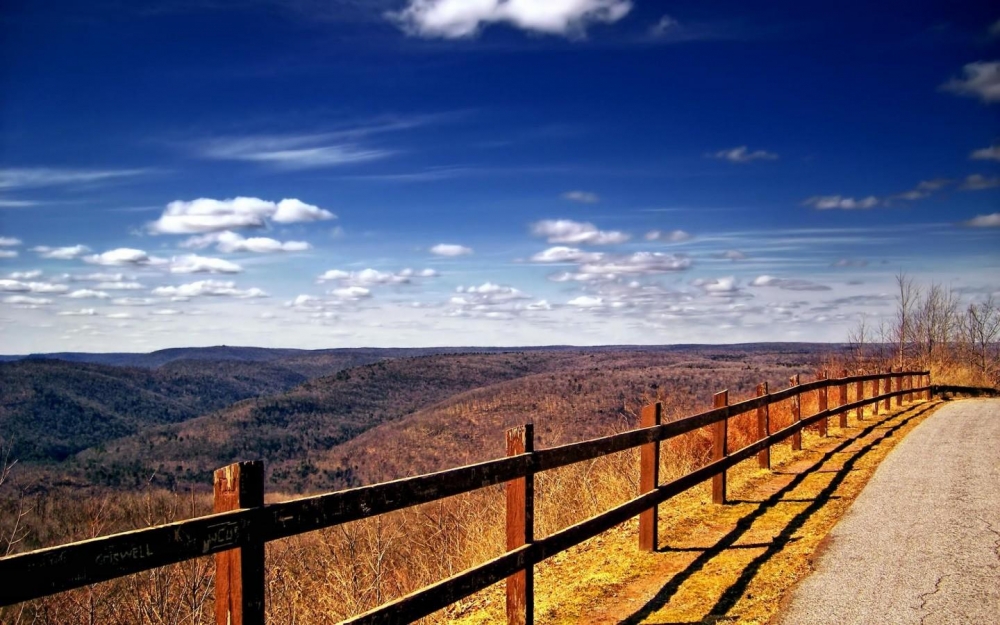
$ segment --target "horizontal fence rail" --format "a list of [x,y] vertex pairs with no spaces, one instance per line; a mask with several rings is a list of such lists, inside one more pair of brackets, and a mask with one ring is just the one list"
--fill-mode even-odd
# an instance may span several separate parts
[[[804,428],[839,415],[846,425],[846,414],[873,404],[888,407],[890,400],[930,399],[934,392],[957,392],[958,387],[931,386],[929,371],[908,371],[827,378],[825,373],[815,381],[797,384],[770,394],[762,384],[754,398],[728,405],[728,394],[718,393],[714,409],[666,423],[659,423],[660,403],[645,408],[640,429],[535,451],[531,442],[531,428],[519,428],[520,447],[508,437],[508,457],[417,476],[273,504],[230,502],[243,508],[149,528],[107,536],[0,558],[0,607],[198,557],[227,552],[259,553],[264,543],[450,497],[501,484],[508,484],[508,551],[503,555],[345,621],[349,623],[405,623],[427,615],[507,578],[509,623],[531,623],[532,575],[517,577],[539,562],[652,509],[672,497],[708,479],[722,477],[722,501],[725,497],[725,471],[756,456],[762,464],[770,447],[792,437],[794,446]],[[530,485],[534,474],[639,447],[655,450],[660,442],[709,426],[725,426],[729,418],[757,410],[759,439],[737,451],[717,450],[710,464],[665,484],[658,484],[657,476],[645,474],[652,462],[644,461],[640,481],[642,493],[624,504],[538,540],[530,530],[534,504]],[[240,589],[238,558],[235,573],[229,569],[222,599],[217,579],[216,616],[219,623],[263,623],[263,597],[244,597],[246,588]],[[770,433],[767,407],[793,398],[793,424]],[[216,507],[219,511],[219,476],[239,475],[239,467],[248,467],[263,490],[263,476],[258,463],[239,463],[216,472]],[[821,390],[820,412],[802,417],[800,395]],[[645,549],[655,548],[655,520],[639,543]],[[840,402],[832,407],[821,401],[833,387]],[[855,384],[856,400],[846,404],[848,384]],[[227,604],[234,594],[253,607]],[[865,382],[873,381],[872,396],[865,398]],[[655,407],[655,418],[644,415]],[[512,533],[511,523],[521,523]],[[510,487],[521,482],[521,491]]]

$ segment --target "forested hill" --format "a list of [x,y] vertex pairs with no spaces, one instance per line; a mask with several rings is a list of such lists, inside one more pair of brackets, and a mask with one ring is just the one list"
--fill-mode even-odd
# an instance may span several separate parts
[[[168,361],[154,368],[116,366],[36,358],[0,363],[0,437],[12,445],[23,478],[38,477],[37,484],[57,483],[130,488],[154,476],[159,485],[209,487],[211,470],[237,460],[264,459],[272,485],[296,491],[330,488],[478,459],[502,439],[502,428],[531,419],[539,424],[539,444],[553,444],[606,433],[646,396],[672,395],[672,407],[687,410],[725,384],[735,391],[748,379],[776,372],[775,382],[788,379],[786,373],[803,372],[832,346],[801,344],[697,346],[489,349],[463,354],[460,347],[422,350],[345,349],[341,350],[277,350],[277,358],[265,359],[269,350],[228,352],[247,355],[252,360],[187,358]],[[339,446],[370,430],[370,434],[339,452]],[[421,448],[429,454],[415,462],[413,453]],[[380,453],[393,447],[392,458]]]
[[60,460],[80,450],[160,424],[178,422],[231,404],[244,398],[280,392],[306,380],[305,376],[289,369],[268,364],[230,361],[178,361],[156,370],[48,360],[25,360],[0,364],[0,430],[13,447],[13,456],[24,462],[35,460]]

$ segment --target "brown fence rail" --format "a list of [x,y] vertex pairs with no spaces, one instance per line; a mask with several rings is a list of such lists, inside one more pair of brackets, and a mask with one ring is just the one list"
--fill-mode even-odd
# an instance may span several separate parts
[[[929,371],[913,371],[847,376],[845,371],[839,379],[822,374],[816,381],[800,384],[794,375],[791,387],[769,394],[766,383],[758,386],[757,397],[729,405],[727,391],[715,395],[713,410],[661,424],[662,406],[659,402],[642,408],[640,429],[552,448],[534,450],[531,424],[507,431],[507,457],[429,474],[273,504],[263,504],[264,478],[262,462],[242,462],[215,471],[215,514],[0,558],[0,607],[206,555],[216,554],[216,622],[248,625],[264,623],[264,543],[279,539],[434,501],[502,483],[507,485],[507,553],[346,621],[350,623],[404,623],[426,616],[497,582],[507,580],[507,622],[524,624],[533,622],[533,565],[639,515],[639,548],[653,550],[656,540],[656,506],[703,481],[713,479],[713,500],[721,504],[726,498],[726,469],[756,456],[761,467],[770,467],[770,447],[791,437],[793,449],[801,449],[801,429],[816,423],[824,434],[829,417],[839,417],[843,427],[847,413],[871,404],[889,410],[889,403],[931,398],[932,391],[960,392],[957,387],[931,387]],[[635,448],[640,447],[640,495],[608,511],[536,541],[533,535],[533,474]],[[658,483],[659,442],[708,426],[715,428],[712,463],[670,482]],[[728,419],[756,410],[758,441],[732,452],[726,448]],[[775,432],[770,432],[769,405],[792,398],[793,424]],[[801,394],[818,390],[820,411],[810,416],[801,416]],[[847,403],[847,385],[855,384],[856,401]]]

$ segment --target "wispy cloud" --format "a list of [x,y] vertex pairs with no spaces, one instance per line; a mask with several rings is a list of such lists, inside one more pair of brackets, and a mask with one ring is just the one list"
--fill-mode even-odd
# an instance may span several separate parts
[[976,97],[986,103],[990,103],[1000,101],[1000,61],[985,62],[981,61],[967,64],[963,67],[963,76],[959,78],[953,78],[941,85],[940,89],[962,96],[971,97]]
[[911,201],[925,198],[929,196],[934,192],[939,190],[954,182],[949,179],[939,178],[930,180],[922,181],[913,189],[892,197],[898,199],[911,200]]
[[676,30],[680,27],[678,20],[668,15],[663,15],[654,25],[650,27],[650,35],[656,38],[664,37]]
[[351,143],[324,144],[332,136],[321,134],[315,135],[269,135],[213,139],[201,145],[200,156],[211,159],[243,161],[260,163],[283,169],[303,169],[346,165],[376,160],[390,156],[393,152],[389,150],[366,148]]
[[36,252],[40,257],[48,259],[69,260],[77,258],[91,251],[89,247],[81,244],[62,247],[38,246],[31,248],[31,251]]
[[1000,145],[993,145],[989,147],[976,150],[969,155],[972,160],[993,160],[1000,161]]
[[[134,177],[150,173],[151,169],[130,169],[108,170],[46,168],[12,168],[10,169],[0,169],[0,189],[39,188],[97,183]],[[21,206],[26,205],[20,202],[12,205]]]
[[687,241],[691,239],[692,235],[685,231],[677,229],[678,230],[667,231],[653,230],[646,233],[644,238],[648,241],[660,241],[673,243],[677,243]]
[[830,195],[828,196],[812,196],[804,201],[802,205],[811,206],[818,210],[848,210],[869,209],[879,205],[880,201],[876,196],[869,196],[859,199],[837,195]]
[[748,146],[744,145],[709,154],[708,157],[724,160],[735,163],[746,163],[758,160],[774,160],[778,159],[778,155],[774,153],[763,150],[749,151]]
[[533,0],[477,0],[473,3],[466,0],[412,0],[400,11],[390,12],[385,15],[408,34],[419,37],[456,39],[474,37],[488,24],[506,23],[517,28],[532,32],[573,37],[584,37],[588,27],[595,23],[613,23],[623,18],[633,8],[630,0],[562,0],[558,2],[537,2]]
[[964,222],[965,225],[978,228],[987,228],[1000,227],[1000,213],[993,213],[991,214],[979,215],[972,219]]
[[974,174],[966,177],[960,187],[963,190],[983,190],[993,188],[1000,186],[1000,176],[987,177],[979,174]]
[[577,190],[569,191],[562,194],[562,198],[568,200],[583,203],[590,204],[599,202],[600,198],[596,193]]

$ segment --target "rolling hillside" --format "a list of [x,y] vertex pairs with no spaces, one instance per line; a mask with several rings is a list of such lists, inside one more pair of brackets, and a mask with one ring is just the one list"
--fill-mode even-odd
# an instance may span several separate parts
[[762,378],[783,382],[790,373],[808,369],[817,357],[816,350],[797,346],[736,352],[731,348],[664,348],[605,350],[563,350],[423,356],[380,361],[321,377],[272,396],[257,396],[195,418],[167,420],[84,451],[59,470],[81,482],[116,486],[136,483],[155,474],[155,484],[208,488],[212,469],[240,459],[265,459],[272,485],[290,491],[321,490],[394,478],[501,455],[503,429],[529,420],[535,422],[539,446],[548,446],[609,433],[616,428],[634,427],[637,408],[651,398],[668,398],[668,414],[679,416],[706,406],[711,394],[727,385],[735,392],[746,392]]

